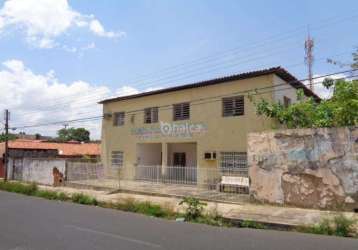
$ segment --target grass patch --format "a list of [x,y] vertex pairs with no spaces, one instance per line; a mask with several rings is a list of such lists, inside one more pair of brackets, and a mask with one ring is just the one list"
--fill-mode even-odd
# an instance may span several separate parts
[[15,182],[0,182],[0,190],[4,190],[5,191],[18,193],[31,196],[35,195],[38,190],[38,188],[36,184],[35,183],[29,184],[23,184]]
[[354,226],[355,225],[357,221],[353,219],[347,217],[341,214],[341,215],[336,216],[332,219],[328,219],[326,218],[322,220],[318,223],[314,225],[308,226],[303,226],[298,228],[299,233],[300,232],[327,235],[331,235],[343,237],[352,237],[357,236],[357,232],[355,231]]
[[150,216],[162,218],[166,218],[170,219],[175,218],[176,214],[172,209],[163,207],[159,205],[148,202],[140,202],[136,201],[133,199],[127,199],[122,202],[121,202],[114,204],[112,202],[112,207],[119,210],[138,213],[144,214]]
[[98,205],[98,201],[94,198],[90,196],[80,193],[74,193],[76,194],[72,194],[71,199],[72,202],[85,205],[92,205],[96,206]]
[[267,227],[261,223],[255,221],[249,220],[245,220],[240,223],[240,227],[245,228],[262,229],[267,229]]

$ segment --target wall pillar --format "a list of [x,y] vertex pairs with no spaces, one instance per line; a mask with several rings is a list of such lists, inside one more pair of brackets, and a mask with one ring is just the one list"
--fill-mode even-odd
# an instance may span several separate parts
[[167,173],[168,161],[168,143],[162,143],[162,175],[165,175]]

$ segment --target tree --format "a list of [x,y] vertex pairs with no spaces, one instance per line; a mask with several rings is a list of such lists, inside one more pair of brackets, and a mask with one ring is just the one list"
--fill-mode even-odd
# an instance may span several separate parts
[[[9,139],[7,140],[15,140],[17,138],[16,135],[12,134],[8,134],[7,138]],[[1,133],[3,134],[0,134],[0,142],[4,142],[6,140],[6,136],[5,133]]]
[[351,66],[352,69],[358,69],[358,48],[355,50],[357,51],[352,53],[353,58],[353,62]]
[[298,90],[298,102],[287,107],[280,103],[270,103],[266,100],[262,99],[257,102],[251,94],[250,98],[252,102],[255,104],[257,113],[259,115],[264,115],[268,117],[277,119],[282,124],[289,128],[306,128],[329,127],[354,126],[358,125],[358,80],[347,81],[341,80],[325,79],[323,85],[328,89],[333,89],[333,96],[329,99],[316,102],[312,97],[308,98],[304,98],[303,90]]
[[75,141],[86,142],[90,141],[90,132],[84,128],[70,128],[66,129],[64,128],[62,129],[61,129],[57,132],[58,136],[58,140],[63,141],[69,141],[73,140]]

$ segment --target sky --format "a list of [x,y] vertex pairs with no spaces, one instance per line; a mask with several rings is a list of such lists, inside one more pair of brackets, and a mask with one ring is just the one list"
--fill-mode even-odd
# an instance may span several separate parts
[[[65,125],[89,128],[93,139],[100,138],[100,119],[77,122],[60,122],[55,125],[24,128],[29,126],[89,117],[101,116],[101,106],[96,102],[106,97],[130,94],[248,71],[277,66],[283,66],[299,79],[306,79],[307,71],[304,62],[304,41],[309,31],[314,40],[314,75],[318,76],[346,70],[352,58],[351,54],[358,45],[358,2],[354,0],[330,1],[286,0],[250,1],[228,0],[219,1],[211,0],[181,1],[147,0],[126,1],[108,0],[104,1],[74,0],[9,0],[0,2],[0,110],[9,109],[11,113],[10,127],[19,127],[15,132],[38,133],[45,135],[55,135],[57,130]],[[323,96],[327,95],[321,86],[316,85],[316,91]],[[333,65],[326,62],[328,58],[338,61],[343,65]]]

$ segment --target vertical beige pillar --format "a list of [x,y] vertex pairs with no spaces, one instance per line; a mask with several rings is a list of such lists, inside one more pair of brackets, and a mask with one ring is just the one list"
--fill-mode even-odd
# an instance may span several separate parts
[[168,143],[162,143],[162,175],[165,175],[167,171],[168,161]]

